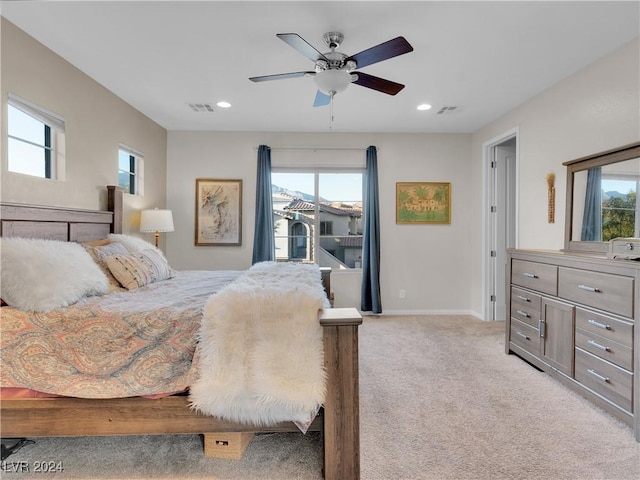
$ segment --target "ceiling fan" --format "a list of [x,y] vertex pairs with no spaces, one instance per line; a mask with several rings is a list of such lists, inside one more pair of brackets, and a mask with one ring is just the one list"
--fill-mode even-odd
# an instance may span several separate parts
[[318,89],[314,103],[314,107],[329,105],[334,95],[344,90],[352,83],[391,95],[395,95],[403,89],[404,85],[358,71],[357,69],[413,51],[413,47],[409,44],[405,38],[400,36],[351,56],[336,51],[345,37],[339,32],[327,32],[323,36],[324,43],[330,48],[330,52],[322,54],[296,33],[284,33],[275,35],[315,63],[315,70],[254,77],[248,79],[254,82],[258,82],[301,77],[313,77]]

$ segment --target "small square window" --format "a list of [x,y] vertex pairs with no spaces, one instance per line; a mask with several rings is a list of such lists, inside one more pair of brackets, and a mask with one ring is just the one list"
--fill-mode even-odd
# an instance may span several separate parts
[[118,165],[118,185],[125,190],[125,192],[136,195],[142,195],[142,181],[143,159],[142,155],[129,149],[125,149],[121,147],[119,150]]
[[8,171],[44,178],[53,179],[64,179],[64,143],[65,127],[64,120],[59,116],[16,96],[9,94],[7,114],[8,128]]
[[320,221],[320,235],[333,235],[333,222],[331,221]]

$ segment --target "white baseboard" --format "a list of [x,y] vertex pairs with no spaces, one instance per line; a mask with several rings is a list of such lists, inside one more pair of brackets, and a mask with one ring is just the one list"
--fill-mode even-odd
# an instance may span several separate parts
[[[472,316],[480,320],[484,320],[483,316],[477,312],[469,310],[383,310],[382,316],[387,315],[395,315],[400,316],[407,315],[467,315]],[[375,316],[378,314],[373,314],[369,312],[363,312],[362,315],[365,316]]]

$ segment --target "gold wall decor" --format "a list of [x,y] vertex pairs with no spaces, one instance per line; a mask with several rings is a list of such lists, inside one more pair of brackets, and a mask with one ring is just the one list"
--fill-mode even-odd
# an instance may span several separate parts
[[444,182],[398,182],[396,185],[396,224],[451,224],[451,184]]
[[555,223],[555,189],[554,185],[555,179],[555,174],[551,172],[547,174],[548,198],[548,223]]

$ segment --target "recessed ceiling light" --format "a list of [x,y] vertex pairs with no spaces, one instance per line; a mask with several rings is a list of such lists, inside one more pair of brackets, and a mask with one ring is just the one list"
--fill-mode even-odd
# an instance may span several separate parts
[[428,104],[421,104],[417,106],[417,110],[424,111],[424,110],[428,110],[432,108],[432,106]]
[[216,105],[221,108],[230,108],[231,106],[232,105],[228,102],[224,101],[221,101],[216,104]]

